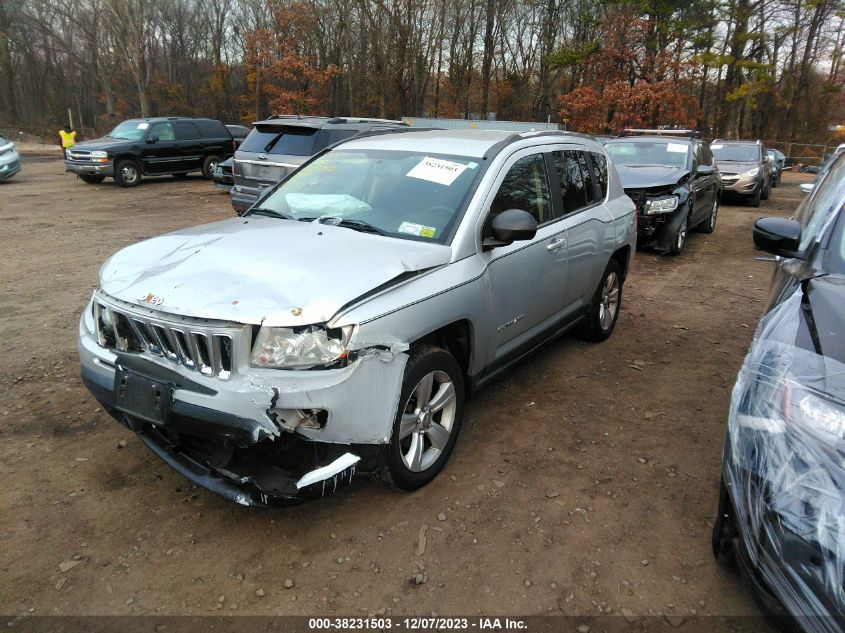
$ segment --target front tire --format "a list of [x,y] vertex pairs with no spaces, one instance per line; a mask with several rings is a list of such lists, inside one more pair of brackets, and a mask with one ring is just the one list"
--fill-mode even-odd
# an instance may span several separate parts
[[762,185],[756,189],[752,196],[748,198],[747,203],[749,207],[753,207],[755,208],[760,206]]
[[688,217],[684,217],[675,234],[673,242],[668,253],[672,256],[676,256],[681,254],[684,248],[686,242],[688,231]]
[[454,357],[442,348],[426,345],[413,349],[406,367],[397,413],[383,466],[377,475],[387,486],[406,491],[416,490],[433,480],[449,458],[460,430],[464,406],[464,389],[463,374]]
[[92,174],[87,175],[80,175],[79,178],[84,182],[88,184],[98,184],[103,182],[105,178],[105,175]]
[[114,179],[120,187],[134,187],[139,185],[142,178],[140,165],[135,160],[122,160],[115,167]]
[[213,155],[207,157],[203,160],[202,167],[202,173],[204,178],[208,179],[212,179],[213,173],[217,166],[220,161],[220,157]]
[[611,259],[607,266],[591,303],[590,311],[580,330],[580,334],[583,339],[593,342],[600,342],[606,340],[612,333],[617,321],[622,302],[622,287],[623,283],[620,265],[615,259]]
[[761,199],[764,200],[768,200],[770,195],[772,185],[770,180],[764,187],[762,192],[761,195]]

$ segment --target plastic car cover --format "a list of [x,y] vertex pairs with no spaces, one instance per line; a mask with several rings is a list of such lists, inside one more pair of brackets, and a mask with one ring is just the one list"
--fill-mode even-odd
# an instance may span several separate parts
[[732,394],[723,475],[734,505],[735,521],[744,545],[740,555],[792,616],[796,616],[804,629],[812,631],[842,631],[843,604],[843,571],[845,567],[845,402],[845,364],[796,345],[800,327],[812,332],[802,300],[801,288],[762,319],[750,351],[745,360]]

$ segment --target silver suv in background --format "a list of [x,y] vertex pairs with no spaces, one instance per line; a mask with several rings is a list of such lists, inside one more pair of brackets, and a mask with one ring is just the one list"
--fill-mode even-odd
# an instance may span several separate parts
[[258,197],[263,190],[276,184],[310,157],[329,146],[365,132],[409,127],[401,121],[368,118],[303,116],[295,115],[274,115],[268,119],[254,123],[251,131],[239,145],[235,154],[233,168],[234,185],[231,190],[232,207],[241,215]]
[[473,130],[445,130],[362,136],[319,154],[271,190],[242,217],[170,233],[121,249],[102,266],[98,286],[80,320],[79,345],[83,381],[104,407],[162,459],[192,481],[244,505],[277,505],[331,492],[358,473],[368,473],[399,489],[414,490],[432,480],[447,461],[459,434],[466,397],[521,358],[573,327],[587,340],[600,342],[612,334],[621,306],[622,290],[636,248],[636,211],[602,145],[589,137],[560,132],[515,133]]
[[716,139],[709,145],[721,175],[723,195],[735,196],[744,198],[750,207],[759,207],[760,201],[768,199],[772,188],[772,161],[761,141],[733,140]]

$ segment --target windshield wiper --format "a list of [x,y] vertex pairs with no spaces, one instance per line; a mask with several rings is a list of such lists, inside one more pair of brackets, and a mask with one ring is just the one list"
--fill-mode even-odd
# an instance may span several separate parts
[[272,209],[260,207],[258,208],[250,210],[250,215],[261,215],[269,217],[273,217],[283,219],[294,220],[295,218],[290,215]]
[[367,222],[356,219],[342,219],[337,225],[365,232],[375,233],[386,237],[387,233],[381,229]]
[[384,236],[388,235],[385,231],[369,223],[362,220],[347,218],[346,219],[335,216],[322,216],[320,217],[307,217],[297,218],[301,221],[317,221],[321,224],[325,224],[335,226],[339,226],[363,232],[373,233]]

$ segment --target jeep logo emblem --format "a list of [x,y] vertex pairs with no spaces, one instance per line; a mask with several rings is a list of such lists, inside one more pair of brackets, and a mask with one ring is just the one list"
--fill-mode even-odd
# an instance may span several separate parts
[[164,297],[157,296],[149,292],[146,296],[141,297],[141,301],[151,305],[158,306],[162,304],[164,300]]

